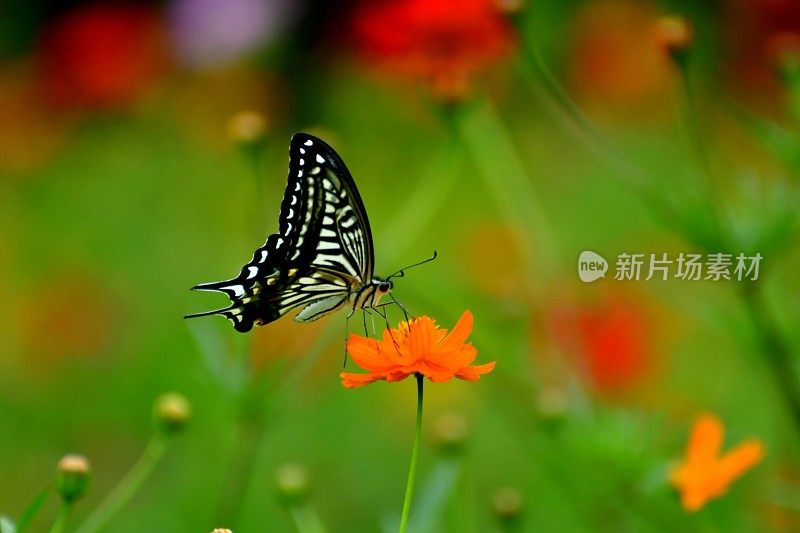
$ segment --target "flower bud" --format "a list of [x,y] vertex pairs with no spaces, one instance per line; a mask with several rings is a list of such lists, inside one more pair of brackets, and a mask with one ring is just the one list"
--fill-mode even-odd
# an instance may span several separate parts
[[276,487],[280,501],[285,505],[290,506],[294,506],[303,502],[308,495],[309,487],[309,477],[306,468],[299,464],[295,463],[286,463],[277,470],[275,478]]
[[559,387],[550,386],[545,388],[540,391],[536,399],[536,408],[538,413],[543,419],[550,420],[557,420],[562,419],[567,412],[568,408],[568,398],[564,390]]
[[670,54],[673,60],[680,62],[684,60],[687,53],[693,44],[694,38],[694,30],[692,26],[685,18],[678,16],[667,16],[660,19],[656,27],[656,39],[661,48]]
[[229,529],[221,528],[217,528],[213,530],[212,533],[231,533],[233,532]]
[[245,110],[237,113],[231,117],[228,123],[228,135],[233,142],[240,145],[248,146],[260,143],[265,137],[267,130],[267,122],[265,116],[261,112],[249,110]]
[[64,501],[70,503],[80,498],[87,492],[90,480],[90,465],[88,461],[84,456],[75,454],[68,454],[61,458],[57,466],[57,473],[56,482],[57,490]]
[[187,399],[182,394],[171,392],[164,394],[157,399],[154,405],[154,418],[157,429],[165,434],[171,434],[182,430],[191,415],[191,407]]
[[495,516],[501,520],[507,522],[516,519],[522,511],[523,507],[523,499],[521,493],[516,489],[510,486],[498,489],[492,497],[492,510]]
[[434,441],[439,451],[445,454],[451,454],[458,453],[462,448],[469,435],[469,425],[465,417],[459,414],[452,413],[440,416],[433,422],[433,435]]

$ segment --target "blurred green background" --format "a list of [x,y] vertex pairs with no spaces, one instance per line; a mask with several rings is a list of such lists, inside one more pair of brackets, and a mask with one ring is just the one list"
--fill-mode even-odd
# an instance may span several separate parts
[[[416,314],[428,314],[449,329],[466,308],[475,314],[476,363],[497,361],[497,370],[477,381],[427,385],[423,447],[412,519],[417,531],[796,531],[800,526],[800,467],[798,181],[800,162],[800,3],[793,0],[640,1],[616,0],[301,2],[286,0],[176,0],[138,3],[4,0],[0,10],[0,404],[0,512],[17,520],[37,493],[52,482],[59,457],[80,452],[92,462],[91,490],[76,505],[67,530],[74,530],[125,476],[153,435],[153,401],[167,390],[184,394],[193,413],[183,433],[170,437],[164,457],[128,503],[108,521],[105,531],[294,531],[293,508],[277,497],[276,472],[289,461],[305,467],[311,487],[303,508],[313,509],[330,532],[394,530],[402,501],[414,427],[414,380],[345,391],[339,382],[345,337],[344,312],[305,326],[286,318],[242,336],[221,319],[181,320],[182,315],[224,305],[224,297],[188,292],[192,285],[234,276],[277,225],[291,133],[305,130],[322,137],[342,155],[362,192],[374,234],[377,275],[385,275],[438,251],[439,259],[398,279],[394,294]],[[725,450],[750,437],[765,443],[765,460],[697,513],[686,512],[668,478],[669,467],[682,457],[695,416],[711,411],[726,423]],[[759,281],[613,280],[614,257],[621,253],[761,253],[764,257]],[[598,252],[612,263],[606,279],[584,285],[576,274],[577,257],[583,249]],[[694,24],[693,40],[671,41],[660,20],[677,13]],[[51,495],[28,529],[48,530],[58,510],[58,496]],[[248,131],[242,110],[264,120]]]

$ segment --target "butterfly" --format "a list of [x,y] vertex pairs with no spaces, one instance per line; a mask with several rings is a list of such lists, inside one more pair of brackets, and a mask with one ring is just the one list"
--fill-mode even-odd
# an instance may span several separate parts
[[231,299],[231,305],[225,308],[189,315],[185,318],[213,315],[221,315],[230,320],[237,331],[246,333],[255,325],[263,325],[273,322],[292,310],[302,308],[294,318],[295,322],[309,322],[348,305],[352,306],[350,315],[358,309],[366,310],[379,307],[382,297],[390,293],[393,287],[392,277],[403,275],[402,270],[385,279],[374,276],[374,253],[372,235],[366,211],[352,176],[336,151],[320,139],[306,133],[297,133],[291,138],[289,152],[290,159],[288,181],[281,204],[278,233],[270,235],[236,277],[228,280],[197,285],[191,290],[223,292]]

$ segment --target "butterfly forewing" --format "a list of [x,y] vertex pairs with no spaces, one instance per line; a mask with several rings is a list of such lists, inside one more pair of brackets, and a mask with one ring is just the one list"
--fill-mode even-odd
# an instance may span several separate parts
[[264,246],[256,250],[251,261],[244,266],[237,277],[225,281],[198,285],[193,289],[225,292],[233,302],[228,308],[189,316],[220,314],[231,320],[238,331],[249,331],[254,324],[262,325],[273,321],[293,309],[302,306],[308,308],[295,318],[299,321],[313,320],[343,305],[357,288],[371,280],[373,271],[373,252],[371,232],[365,209],[352,177],[338,154],[324,142],[308,134],[298,133],[291,139],[289,176],[281,207],[278,233],[269,236]]

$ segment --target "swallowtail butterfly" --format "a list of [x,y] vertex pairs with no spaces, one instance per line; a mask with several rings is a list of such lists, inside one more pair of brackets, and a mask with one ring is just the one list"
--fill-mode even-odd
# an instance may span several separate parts
[[303,307],[295,317],[296,322],[309,322],[350,303],[352,310],[375,308],[382,297],[390,292],[393,286],[392,280],[373,276],[374,261],[373,242],[367,214],[351,174],[338,154],[322,140],[306,133],[297,133],[291,138],[288,183],[282,200],[278,232],[269,236],[264,245],[256,250],[251,261],[244,266],[238,276],[228,280],[196,285],[192,290],[223,292],[230,298],[232,303],[226,308],[189,315],[185,318],[220,314],[231,320],[237,332],[247,332],[255,325],[263,325],[273,322],[291,310]]

